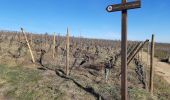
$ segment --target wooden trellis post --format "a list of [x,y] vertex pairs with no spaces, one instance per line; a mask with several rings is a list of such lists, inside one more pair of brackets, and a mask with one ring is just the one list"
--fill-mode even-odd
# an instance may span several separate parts
[[30,36],[31,42],[31,46],[33,44],[32,39],[32,32],[31,34],[31,38]]
[[47,47],[48,39],[47,40],[48,34],[45,34],[45,47]]
[[140,59],[139,54],[138,52],[137,57],[138,61]]
[[137,53],[139,54],[140,51],[147,42],[149,42],[149,40],[144,41],[146,42],[141,42],[136,49],[136,51],[135,49],[133,53],[130,53],[132,54],[128,56],[128,59],[127,64],[128,66]]
[[141,63],[143,60],[143,47],[141,50]]
[[43,34],[41,34],[41,40],[40,38],[41,42],[41,50],[43,46]]
[[27,43],[27,45],[29,49],[32,59],[32,62],[35,63],[35,60],[33,55],[32,50],[30,46],[29,42],[27,38],[26,33],[25,33],[23,28],[21,28],[21,30],[24,35],[25,39]]
[[53,42],[53,60],[55,57],[55,51],[56,39],[55,33],[54,31]]
[[149,60],[150,48],[150,44],[149,46],[150,43],[148,41],[147,50],[147,66],[149,66]]
[[81,35],[81,31],[79,37],[80,49],[82,46]]
[[19,31],[18,36],[20,42],[21,40],[21,33]]
[[[149,67],[149,53],[150,55],[149,51],[150,47],[149,46],[150,42],[148,42],[147,47],[147,67]],[[148,80],[148,77],[147,70],[144,70],[146,74],[145,75],[146,80],[147,80]],[[146,81],[146,88],[147,92],[149,90],[148,86],[148,82]]]
[[141,3],[140,0],[131,2],[127,2],[127,0],[122,0],[122,2],[123,3],[119,4],[110,5],[105,9],[109,12],[121,11],[122,13],[122,22],[121,26],[122,24],[121,33],[121,74],[122,72],[121,77],[121,99],[123,100],[127,100],[128,98],[127,77],[127,10],[130,9],[140,8],[141,7]]
[[150,76],[149,87],[149,91],[151,94],[152,96],[153,94],[153,80],[154,76],[153,78],[154,74],[154,61],[153,63],[154,55],[154,33],[152,36],[151,45],[151,49],[150,62]]
[[67,27],[67,31],[66,42],[66,75],[70,74],[69,73],[69,31]]
[[23,36],[21,32],[19,36],[20,38],[20,43],[23,39]]

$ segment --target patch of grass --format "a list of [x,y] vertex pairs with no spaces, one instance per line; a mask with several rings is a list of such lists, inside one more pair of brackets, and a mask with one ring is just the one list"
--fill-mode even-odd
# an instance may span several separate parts
[[[0,65],[0,79],[4,80],[7,82],[0,88],[6,88],[6,90],[4,92],[5,97],[10,98],[14,100],[32,100],[36,98],[40,98],[37,96],[41,96],[45,93],[41,93],[41,91],[46,91],[41,88],[37,87],[38,83],[38,81],[42,78],[39,71],[27,68],[19,67],[21,66],[10,67],[6,65]],[[43,88],[46,89],[48,88]]]
[[[170,100],[170,84],[161,76],[154,74],[154,78],[153,85],[154,89],[153,87],[154,91],[153,89],[154,95],[155,96],[156,96],[158,100]],[[147,76],[149,76],[149,68],[147,68],[147,74],[148,72]]]
[[145,90],[144,89],[134,88],[129,88],[130,100],[156,100],[152,98],[151,98],[150,94]]
[[6,91],[4,91],[6,97],[13,98],[13,99],[16,98],[24,98],[19,100],[31,100],[29,99],[33,98],[34,91],[31,91],[34,89],[28,88],[30,84],[31,85],[35,85],[38,81],[39,80],[41,79],[40,73],[36,70],[25,68],[20,67],[18,66],[14,67],[10,67],[6,65],[0,65],[0,78],[1,80],[5,80],[7,82],[0,88],[6,88]]
[[155,75],[154,82],[154,94],[156,94],[159,100],[170,100],[170,86],[161,76]]
[[160,59],[164,59],[168,58],[168,52],[163,50],[155,50],[155,57],[156,57]]
[[[39,70],[26,68],[20,67],[21,66],[10,67],[6,65],[0,65],[0,89],[5,89],[3,92],[4,96],[9,99],[16,100],[52,100],[56,99],[57,100],[62,100],[63,97],[65,97],[65,92],[60,90],[54,89],[57,88],[53,82],[52,83],[53,78],[48,80],[44,80],[42,75]],[[56,87],[54,88],[50,88],[51,87]],[[1,84],[2,82],[3,84],[3,85]]]
[[[9,99],[16,100],[67,100],[64,98],[72,97],[66,89],[69,87],[63,85],[69,85],[70,85],[70,89],[76,89],[76,87],[71,87],[71,83],[67,83],[65,82],[62,84],[65,88],[61,89],[60,85],[54,81],[56,78],[56,76],[50,77],[50,78],[46,76],[44,79],[43,77],[39,70],[33,69],[25,68],[18,66],[14,67],[10,67],[6,65],[0,65],[0,89],[4,89],[5,87],[5,91],[3,91],[4,95]],[[151,97],[149,92],[148,92],[144,89],[142,89],[137,86],[138,81],[136,78],[136,81],[135,80],[136,76],[134,72],[130,71],[129,72],[129,80],[128,80],[131,84],[128,90],[130,100],[155,100],[154,97]],[[98,84],[94,84],[89,83],[88,85],[89,85],[94,89],[96,93],[98,93],[104,97],[107,98],[111,98],[115,100],[120,100],[120,84],[111,84],[113,83],[108,84],[104,83]],[[155,75],[154,80],[154,96],[158,98],[158,100],[170,100],[170,85],[161,77],[157,75]],[[81,78],[76,77],[75,76],[76,80],[81,80]],[[132,81],[134,81],[136,82],[131,82]],[[77,92],[76,94],[73,95],[77,95]]]
[[109,92],[115,100],[119,100],[120,98],[120,86],[114,86],[116,87],[110,86],[109,86],[105,89],[107,89],[107,92]]
[[[111,98],[114,100],[120,100],[121,99],[120,94],[120,86],[118,85],[113,85],[103,84],[99,86],[98,89],[95,90],[98,90],[99,94],[100,92],[102,96],[106,98],[104,99],[109,99],[110,100]],[[102,87],[102,88],[101,89],[101,87]],[[115,99],[113,99],[113,98],[114,98]]]
[[36,70],[29,69],[27,68],[23,68],[18,66],[14,67],[9,67],[4,65],[0,65],[0,78],[7,80],[10,84],[16,85],[21,83],[36,82],[40,79],[40,76],[38,71]]

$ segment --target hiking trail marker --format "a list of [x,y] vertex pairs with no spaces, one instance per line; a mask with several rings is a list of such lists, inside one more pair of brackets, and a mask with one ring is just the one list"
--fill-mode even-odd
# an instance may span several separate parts
[[141,6],[141,1],[139,0],[128,2],[126,1],[128,0],[122,0],[122,3],[120,4],[116,4],[110,5],[105,9],[109,12],[123,11],[122,12],[122,21],[121,28],[122,26],[121,31],[121,99],[124,100],[128,100],[127,79],[127,10],[132,9],[140,8]]

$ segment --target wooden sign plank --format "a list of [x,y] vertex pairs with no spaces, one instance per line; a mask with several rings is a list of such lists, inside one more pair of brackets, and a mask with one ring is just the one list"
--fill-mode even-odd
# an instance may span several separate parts
[[141,6],[141,1],[132,1],[134,2],[129,2],[121,4],[118,4],[110,5],[105,9],[109,12],[113,12],[125,10],[130,9],[140,8]]

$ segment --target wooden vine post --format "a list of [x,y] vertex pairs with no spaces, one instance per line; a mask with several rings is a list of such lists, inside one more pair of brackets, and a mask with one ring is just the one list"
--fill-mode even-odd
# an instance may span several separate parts
[[21,42],[21,33],[19,33],[18,36],[19,41]]
[[41,50],[43,46],[43,34],[41,34],[41,40],[40,38],[41,42]]
[[32,32],[31,34],[31,38],[30,36],[31,42],[31,46],[33,44],[32,39]]
[[81,31],[80,34],[79,38],[80,48],[82,47],[81,35]]
[[143,60],[143,47],[141,50],[141,63]]
[[21,30],[24,35],[25,39],[27,43],[27,45],[29,49],[32,59],[32,62],[35,63],[35,61],[32,51],[31,47],[27,38],[26,33],[25,33],[23,28],[21,28]]
[[[150,47],[150,42],[148,42],[147,47],[147,67],[149,67],[149,59],[150,49],[149,51]],[[145,75],[146,81],[147,79],[148,81],[148,77],[147,70],[144,70],[146,74]],[[149,90],[147,81],[146,82],[146,90],[148,91]]]
[[127,2],[127,0],[120,0],[123,2],[120,4],[116,4],[110,5],[105,9],[109,12],[113,12],[120,11],[122,12],[122,22],[121,27],[122,25],[121,30],[121,100],[126,100],[128,99],[128,95],[127,80],[127,10],[131,9],[140,8],[141,6],[141,2],[140,0],[136,1]]
[[67,27],[67,31],[66,42],[66,75],[70,74],[69,73],[69,31]]
[[151,94],[152,96],[153,94],[153,80],[154,76],[153,78],[154,74],[154,61],[153,63],[154,55],[154,45],[155,47],[154,40],[154,35],[152,35],[151,45],[151,49],[150,62],[150,74],[149,87],[149,91]]
[[45,34],[45,47],[47,47],[47,43],[48,39],[47,41],[48,34]]
[[140,59],[139,54],[138,52],[137,57],[138,61]]
[[22,39],[22,33],[19,33],[19,40],[21,43]]
[[139,54],[140,50],[142,49],[147,42],[149,42],[149,40],[144,41],[146,42],[141,42],[137,47],[137,48],[133,50],[131,54],[126,58],[128,58],[127,65],[129,65],[131,61],[132,61],[136,54]]
[[149,60],[150,48],[150,43],[148,41],[147,50],[147,65],[149,68]]
[[53,42],[53,60],[55,57],[55,51],[56,39],[55,33],[54,31]]

